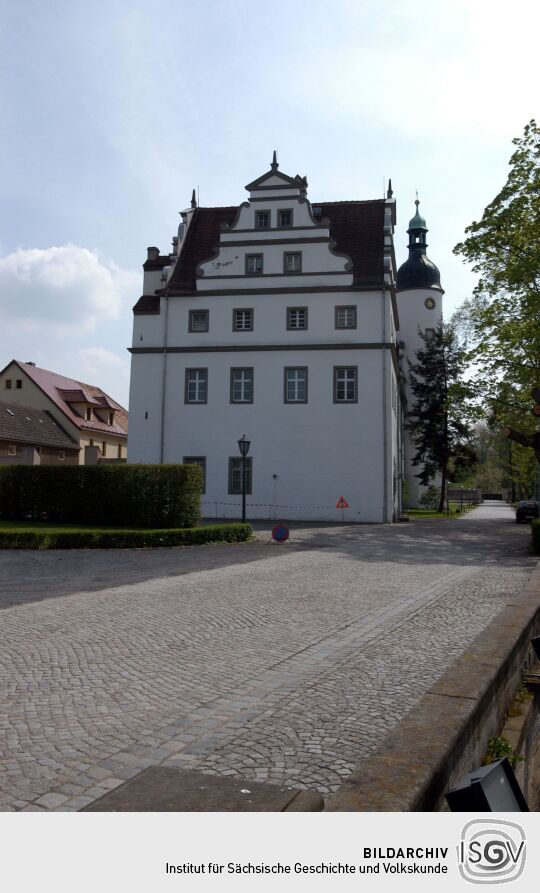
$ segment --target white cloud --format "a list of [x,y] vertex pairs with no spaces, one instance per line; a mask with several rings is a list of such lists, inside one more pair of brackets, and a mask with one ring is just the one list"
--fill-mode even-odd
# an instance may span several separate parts
[[77,364],[79,369],[79,377],[91,384],[107,380],[115,383],[117,389],[120,385],[120,381],[123,386],[129,381],[130,364],[127,352],[125,357],[99,346],[91,346],[78,351],[76,355]]
[[[524,21],[538,20],[538,5],[532,0],[521,0],[522,14],[510,15],[507,3],[462,0],[434,3],[430,0],[418,0],[414,4],[392,1],[380,10],[386,18],[386,27],[371,8],[366,16],[364,4],[352,4],[353,24],[340,42],[339,50],[321,55],[324,63],[314,68],[306,65],[303,57],[273,75],[290,102],[298,105],[308,103],[320,120],[348,130],[369,131],[376,123],[391,128],[394,137],[404,136],[409,140],[489,141],[519,134],[537,107],[537,71],[534,28],[524,27]],[[378,35],[373,29],[376,22],[380,26]]]
[[96,252],[74,245],[67,245],[43,249],[21,249],[0,259],[0,318],[12,329],[29,333],[45,330],[50,334],[61,335],[93,331],[100,322],[117,319],[128,302],[134,302],[140,289],[140,277],[138,273],[122,269],[113,263],[101,260]]

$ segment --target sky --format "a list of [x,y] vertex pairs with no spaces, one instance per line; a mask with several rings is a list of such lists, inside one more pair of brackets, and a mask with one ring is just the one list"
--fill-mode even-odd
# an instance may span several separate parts
[[537,39],[540,11],[533,1],[469,0],[274,0],[269,4],[254,0],[46,0],[0,0],[1,163],[0,288],[0,369],[13,357],[101,387],[127,407],[133,305],[142,292],[142,263],[151,244],[166,254],[194,187],[203,206],[234,205],[246,200],[244,185],[268,170],[274,148],[283,172],[308,176],[311,202],[381,198],[390,176],[397,204],[396,250],[398,265],[407,258],[407,222],[413,215],[417,189],[428,228],[428,255],[440,268],[447,316],[471,293],[476,278],[451,250],[505,183],[513,142],[531,118],[538,117]]

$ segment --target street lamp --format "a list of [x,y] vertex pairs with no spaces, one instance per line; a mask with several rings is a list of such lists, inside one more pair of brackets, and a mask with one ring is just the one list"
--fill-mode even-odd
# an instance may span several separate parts
[[246,522],[246,475],[245,471],[246,461],[246,457],[249,451],[250,445],[250,441],[246,439],[245,433],[238,441],[238,445],[242,460],[241,468],[242,486],[242,522]]

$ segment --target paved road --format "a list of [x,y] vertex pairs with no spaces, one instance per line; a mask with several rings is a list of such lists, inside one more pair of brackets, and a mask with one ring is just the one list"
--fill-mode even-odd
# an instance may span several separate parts
[[76,810],[151,764],[164,763],[330,791],[382,743],[392,728],[498,613],[526,579],[536,561],[528,555],[529,526],[516,525],[507,506],[489,504],[460,519],[387,526],[309,526],[293,531],[293,544],[269,545],[265,530],[254,543],[152,551],[0,552],[0,751],[0,810]]

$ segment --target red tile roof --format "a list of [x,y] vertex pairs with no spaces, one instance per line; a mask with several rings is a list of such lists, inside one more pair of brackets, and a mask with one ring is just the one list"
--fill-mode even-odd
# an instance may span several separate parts
[[384,282],[384,222],[385,204],[384,200],[372,200],[374,201],[334,202],[315,203],[311,206],[322,208],[322,217],[328,218],[330,225],[330,236],[337,243],[334,250],[347,254],[353,262],[353,286],[382,286]]
[[180,255],[167,286],[167,292],[186,291],[194,291],[196,287],[195,283],[197,266],[215,253],[220,240],[221,224],[231,225],[236,218],[238,211],[238,206],[215,208],[196,208],[187,231],[184,242],[182,243]]
[[[127,438],[128,424],[128,412],[101,389],[95,386],[80,382],[21,361],[13,360],[12,363],[16,364],[47,396],[72,424],[81,429],[96,431]],[[81,391],[88,397],[88,401],[93,407],[100,406],[104,408],[114,410],[113,426],[97,420],[87,421],[78,414],[70,404],[74,402],[80,402]],[[108,402],[102,403],[102,398]]]
[[143,265],[143,269],[148,272],[149,271],[159,271],[170,264],[170,255],[160,255],[155,258],[147,259]]
[[91,396],[88,392],[81,388],[77,389],[65,389],[57,388],[58,392],[63,400],[68,403],[86,403],[100,405],[98,401]]
[[49,446],[72,450],[80,450],[79,444],[69,436],[47,410],[41,410],[14,403],[0,401],[0,440],[16,443],[21,443],[33,446]]
[[[335,251],[349,255],[353,263],[353,286],[378,287],[384,283],[384,200],[312,203],[312,207],[321,207],[323,217],[329,220],[330,237],[336,242]],[[238,212],[238,207],[219,207],[214,208],[196,208],[183,243],[180,256],[167,286],[167,292],[172,293],[192,292],[196,290],[196,271],[199,264],[214,255],[219,244],[222,224],[232,225]],[[143,296],[134,307],[134,313],[157,313],[158,303],[155,296]]]
[[145,295],[141,296],[133,308],[134,314],[141,315],[146,315],[159,314],[160,310],[160,296],[155,294],[153,295]]

